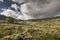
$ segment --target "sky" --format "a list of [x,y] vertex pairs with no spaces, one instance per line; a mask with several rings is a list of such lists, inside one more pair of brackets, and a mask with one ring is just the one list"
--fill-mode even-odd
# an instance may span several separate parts
[[53,17],[60,16],[60,0],[0,0],[0,15],[2,15],[12,17],[16,19],[26,20],[33,19],[41,19]]

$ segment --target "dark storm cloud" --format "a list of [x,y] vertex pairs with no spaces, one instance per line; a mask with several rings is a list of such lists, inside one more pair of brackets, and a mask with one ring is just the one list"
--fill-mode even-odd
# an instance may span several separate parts
[[[41,19],[50,17],[54,17],[60,14],[60,0],[25,0],[28,2],[26,4],[22,5],[21,9],[23,13],[24,14],[30,17],[32,18],[30,19]],[[28,17],[27,19],[29,19]]]

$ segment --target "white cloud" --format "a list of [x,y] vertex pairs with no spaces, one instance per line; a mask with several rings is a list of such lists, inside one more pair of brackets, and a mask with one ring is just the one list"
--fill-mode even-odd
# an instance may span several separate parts
[[16,11],[18,7],[19,8],[16,4],[12,4],[11,6],[13,9],[14,7]]
[[24,2],[24,0],[12,0],[12,1],[20,3]]
[[17,18],[18,14],[15,14],[17,13],[12,10],[8,9],[7,9],[5,10],[0,14],[3,15],[15,18]]
[[2,3],[3,1],[4,0],[0,0]]
[[1,13],[0,14],[1,15],[3,15],[8,17],[12,17],[18,20],[19,19],[24,20],[23,14],[22,16],[20,13],[21,12],[10,10],[12,9],[3,9],[5,10]]

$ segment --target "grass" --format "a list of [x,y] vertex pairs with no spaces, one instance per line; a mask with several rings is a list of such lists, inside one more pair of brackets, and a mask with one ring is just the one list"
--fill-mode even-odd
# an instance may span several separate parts
[[11,40],[15,40],[17,35],[25,36],[21,39],[25,40],[29,39],[30,40],[60,40],[60,18],[58,17],[56,18],[46,19],[42,20],[38,20],[32,21],[33,20],[29,21],[25,21],[24,23],[20,24],[10,24],[4,23],[0,23],[0,40],[2,40],[6,38],[9,38],[10,36]]

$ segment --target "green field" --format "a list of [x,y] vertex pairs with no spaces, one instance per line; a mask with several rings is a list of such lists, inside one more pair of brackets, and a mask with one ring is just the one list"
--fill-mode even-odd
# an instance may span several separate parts
[[8,23],[0,23],[0,40],[60,40],[60,17],[56,17],[58,18],[53,18],[40,20],[29,20],[16,24],[12,23],[14,24]]

